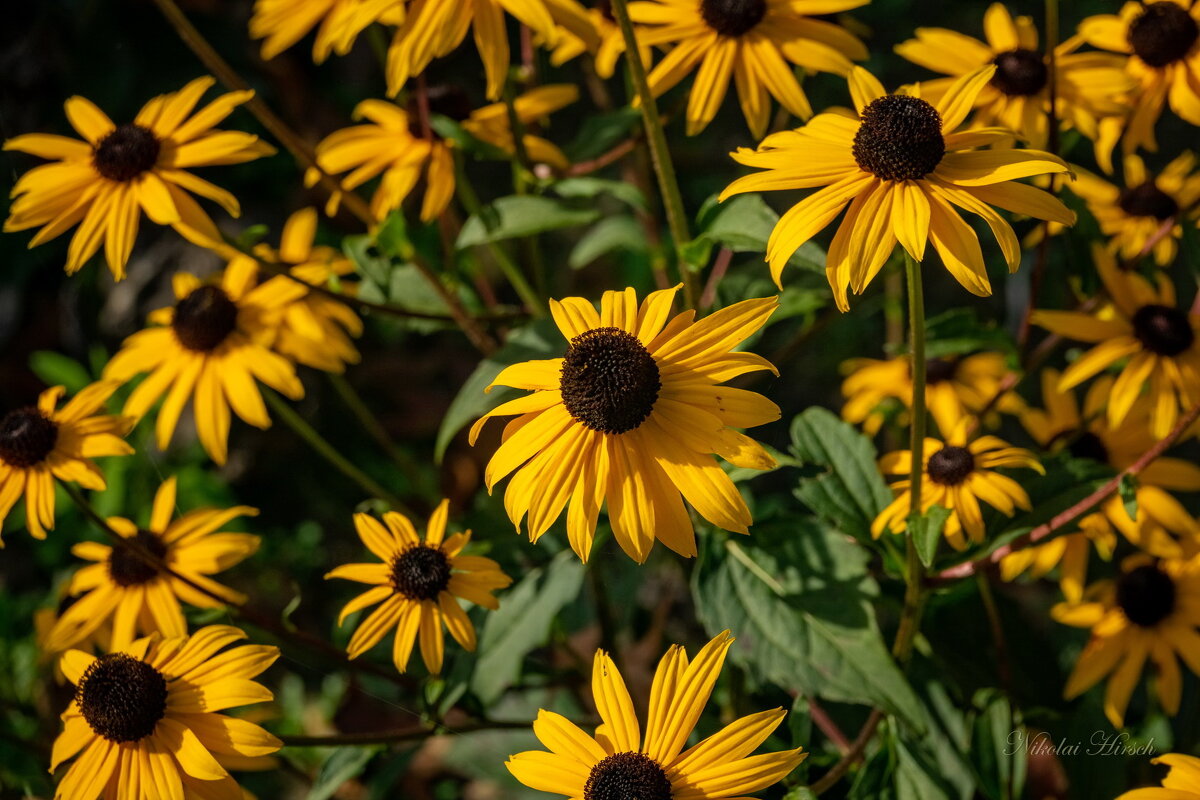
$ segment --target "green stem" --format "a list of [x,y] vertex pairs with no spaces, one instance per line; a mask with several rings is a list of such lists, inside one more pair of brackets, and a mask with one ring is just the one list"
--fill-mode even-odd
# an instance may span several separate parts
[[419,740],[439,735],[457,735],[480,731],[497,730],[529,730],[530,724],[524,721],[480,721],[452,727],[420,725],[408,728],[370,732],[341,733],[328,735],[309,736],[303,735],[285,735],[280,737],[286,747],[338,746],[398,743]]
[[386,502],[395,510],[410,516],[413,514],[400,498],[382,486],[351,462],[323,437],[286,402],[273,391],[264,387],[263,394],[272,411],[309,444],[311,448],[344,475],[356,483],[369,494]]
[[[910,449],[911,453],[910,486],[910,518],[921,513],[922,482],[924,466],[924,443],[926,432],[926,368],[925,319],[921,264],[905,253],[909,310],[909,329],[913,393],[911,405]],[[906,531],[906,588],[903,614],[894,649],[897,659],[903,663],[909,658],[919,623],[923,575],[912,531]]]
[[[612,12],[622,32],[626,50],[626,60],[631,80],[638,96],[652,162],[657,177],[669,228],[677,251],[691,239],[681,194],[655,99],[650,89],[645,66],[642,62],[636,36],[628,11],[627,0],[611,0]],[[690,308],[694,308],[698,300],[697,280],[690,266],[680,257],[679,270],[684,287],[685,303]]]

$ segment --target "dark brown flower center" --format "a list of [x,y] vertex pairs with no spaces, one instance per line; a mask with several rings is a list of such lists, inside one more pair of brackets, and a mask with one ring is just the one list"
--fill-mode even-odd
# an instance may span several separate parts
[[955,376],[959,363],[957,359],[949,358],[940,358],[937,357],[926,360],[926,383],[931,384],[941,383],[952,380]]
[[113,742],[134,742],[149,736],[165,714],[168,691],[166,680],[162,673],[146,662],[125,654],[115,653],[98,657],[86,670],[77,688],[75,698],[87,723],[96,734]]
[[996,89],[1009,96],[1030,96],[1038,94],[1047,84],[1048,70],[1041,53],[1026,49],[1017,49],[997,55],[992,62],[998,67],[990,82]]
[[133,124],[126,124],[118,127],[105,136],[95,147],[93,155],[93,166],[102,176],[111,180],[121,182],[128,182],[155,166],[161,147],[160,141],[154,133],[141,125]]
[[740,36],[750,31],[762,21],[767,11],[767,0],[701,0],[701,14],[706,24],[720,35],[731,37]]
[[1138,309],[1131,320],[1135,336],[1146,349],[1163,356],[1175,356],[1189,349],[1194,344],[1195,334],[1187,314],[1179,309],[1160,305],[1147,305]]
[[871,101],[863,110],[861,116],[862,122],[853,142],[853,155],[860,168],[884,180],[894,181],[915,180],[925,177],[935,169],[945,154],[945,145],[941,130],[942,120],[936,109],[926,101],[915,97],[900,95],[887,95]]
[[656,761],[641,753],[631,752],[620,752],[609,756],[598,762],[592,769],[584,787],[583,800],[672,800],[672,787],[663,769]]
[[236,329],[238,312],[237,306],[222,289],[215,286],[203,286],[194,290],[176,304],[172,326],[179,341],[187,349],[199,352],[207,352],[215,349]]
[[1102,463],[1106,463],[1110,460],[1108,450],[1099,436],[1089,431],[1085,431],[1077,436],[1068,444],[1067,449],[1072,457],[1082,459],[1090,459]]
[[1130,25],[1128,32],[1128,41],[1137,56],[1149,66],[1160,68],[1182,59],[1188,54],[1200,35],[1200,30],[1195,19],[1183,7],[1173,2],[1153,2],[1146,5],[1139,15]]
[[1151,217],[1161,221],[1169,218],[1175,215],[1179,209],[1178,205],[1174,199],[1157,187],[1153,181],[1148,181],[1138,186],[1126,189],[1121,192],[1118,199],[1118,206],[1128,215],[1138,217]]
[[424,545],[419,545],[410,548],[394,558],[391,569],[393,586],[397,592],[412,600],[418,601],[433,600],[447,587],[451,576],[451,566],[448,558],[441,549]]
[[954,486],[963,482],[973,471],[975,467],[974,456],[967,448],[947,445],[929,457],[926,471],[932,481],[945,486]]
[[1176,587],[1172,578],[1156,565],[1143,565],[1123,574],[1117,579],[1116,596],[1117,602],[1127,618],[1136,625],[1143,627],[1152,627],[1168,617],[1175,610],[1176,600]]
[[54,449],[58,439],[58,425],[47,417],[37,408],[31,406],[10,411],[0,421],[0,459],[8,465],[17,468],[29,468],[44,461]]
[[590,329],[572,339],[561,369],[560,387],[564,405],[574,419],[592,430],[609,434],[620,434],[639,427],[653,410],[661,385],[659,369],[652,355],[635,336],[615,327]]
[[[112,550],[108,563],[108,572],[112,581],[122,587],[144,584],[158,575],[157,567],[143,559],[141,555],[129,547],[115,546]],[[135,544],[159,559],[163,559],[167,553],[167,548],[159,536],[150,531],[139,529],[134,539]]]

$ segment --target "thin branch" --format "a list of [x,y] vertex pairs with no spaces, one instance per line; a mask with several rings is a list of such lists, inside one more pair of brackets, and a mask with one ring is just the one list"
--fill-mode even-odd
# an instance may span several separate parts
[[480,731],[499,730],[529,730],[532,724],[527,721],[498,721],[487,720],[455,726],[440,726],[418,725],[405,728],[368,732],[341,733],[325,735],[284,735],[279,737],[286,747],[343,746],[402,743],[443,735],[461,735]]

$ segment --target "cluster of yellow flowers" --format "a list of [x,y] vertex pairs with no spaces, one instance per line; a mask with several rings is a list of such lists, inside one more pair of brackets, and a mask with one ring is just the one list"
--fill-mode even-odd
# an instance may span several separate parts
[[[423,182],[420,220],[438,221],[464,186],[456,142],[435,132],[435,119],[448,116],[477,141],[564,174],[571,164],[560,148],[528,130],[579,99],[575,85],[546,85],[480,108],[453,89],[425,88],[423,72],[473,34],[493,102],[511,85],[507,14],[559,65],[585,54],[602,80],[632,57],[652,101],[695,73],[685,112],[688,136],[710,125],[732,81],[756,149],[738,148],[732,159],[758,171],[732,181],[720,199],[754,191],[805,190],[773,230],[764,255],[777,286],[796,251],[841,216],[824,265],[835,304],[844,312],[882,270],[898,246],[919,265],[931,245],[955,280],[977,297],[992,294],[981,242],[962,211],[987,223],[1011,272],[1021,263],[1022,243],[998,209],[1037,220],[1042,240],[1076,221],[1057,194],[1068,182],[1108,239],[1093,252],[1104,292],[1075,311],[1036,310],[1029,321],[1061,337],[1094,345],[1062,371],[1041,372],[1045,408],[1029,407],[1013,390],[1017,377],[1000,352],[933,358],[916,377],[913,356],[848,364],[844,417],[874,435],[889,422],[923,426],[926,402],[939,434],[879,459],[881,472],[903,476],[870,533],[906,533],[912,515],[945,508],[944,538],[960,552],[988,540],[982,502],[1009,517],[1032,506],[1028,492],[999,468],[1044,469],[1037,455],[982,431],[1015,414],[1041,450],[1091,459],[1123,472],[1176,430],[1200,397],[1200,317],[1181,307],[1165,274],[1144,277],[1126,262],[1151,254],[1159,267],[1172,264],[1184,229],[1200,215],[1200,175],[1189,152],[1153,176],[1137,152],[1156,149],[1154,129],[1165,108],[1200,126],[1200,5],[1180,0],[1126,4],[1118,14],[1092,17],[1045,55],[1032,22],[994,3],[983,18],[986,42],[944,28],[920,28],[897,54],[944,77],[889,90],[859,65],[869,55],[853,24],[828,20],[869,0],[617,0],[588,9],[573,0],[256,0],[250,31],[270,59],[315,30],[313,60],[344,54],[370,26],[387,29],[387,99],[364,99],[353,113],[365,123],[334,132],[316,146],[308,183],[340,175],[325,211],[331,216],[356,188],[377,179],[369,215],[381,223]],[[5,231],[36,230],[31,247],[74,229],[65,266],[73,274],[99,253],[120,281],[134,246],[142,213],[228,262],[213,280],[175,273],[173,305],[155,311],[104,368],[102,379],[64,403],[61,386],[0,418],[0,523],[23,496],[28,532],[41,539],[54,527],[56,480],[76,498],[106,485],[94,458],[132,454],[124,435],[152,415],[159,448],[168,447],[191,400],[199,442],[217,465],[226,463],[232,415],[259,429],[272,424],[267,406],[304,397],[299,365],[337,374],[359,360],[352,261],[315,241],[319,214],[309,207],[290,215],[277,247],[241,248],[225,237],[195,196],[239,216],[238,199],[191,170],[253,161],[276,151],[253,134],[216,128],[253,93],[233,90],[196,109],[215,81],[206,76],[148,102],[130,123],[117,124],[82,96],[66,101],[66,117],[82,139],[31,132],[3,145],[47,160],[18,180]],[[490,409],[469,432],[473,445],[489,417],[510,417],[484,475],[487,489],[508,478],[503,507],[534,543],[563,516],[570,547],[586,563],[604,507],[617,543],[632,560],[644,563],[657,540],[684,558],[698,555],[693,514],[726,531],[748,534],[752,512],[717,457],[739,468],[772,469],[772,453],[739,430],[779,420],[780,408],[759,393],[723,384],[774,365],[737,347],[762,329],[779,305],[777,297],[743,299],[709,315],[672,312],[680,286],[638,297],[633,288],[548,302],[567,347],[564,357],[508,365],[491,384],[530,392]],[[229,646],[245,634],[227,625],[189,631],[182,607],[237,608],[246,599],[211,578],[255,553],[258,537],[222,529],[254,508],[198,509],[176,518],[176,480],[162,482],[145,529],[122,516],[101,520],[113,546],[81,541],[71,551],[88,562],[69,581],[70,604],[42,638],[76,688],[50,768],[72,760],[56,797],[242,797],[227,769],[252,767],[282,744],[258,725],[217,712],[273,697],[253,679],[278,657],[274,646]],[[1065,691],[1069,698],[1110,677],[1104,708],[1118,727],[1147,660],[1158,670],[1157,697],[1168,714],[1180,708],[1181,664],[1200,675],[1200,524],[1168,492],[1200,490],[1200,469],[1176,459],[1140,464],[1132,498],[1111,496],[1072,533],[1010,552],[1001,563],[1003,578],[1059,572],[1064,597],[1053,618],[1093,632]],[[542,710],[532,727],[547,751],[514,754],[506,766],[526,787],[574,798],[739,798],[781,781],[806,755],[798,749],[751,756],[784,719],[779,708],[746,717],[686,749],[734,638],[724,631],[691,659],[676,645],[654,672],[644,732],[614,661],[598,650],[590,684],[602,725],[592,737],[564,717]],[[510,579],[493,560],[469,553],[470,531],[448,534],[449,501],[440,502],[421,535],[402,513],[353,516],[362,543],[379,561],[338,566],[326,575],[368,584],[338,619],[373,606],[348,642],[354,659],[392,634],[395,669],[406,671],[416,642],[431,674],[442,669],[445,631],[471,651],[477,636],[460,600],[494,610]],[[1102,172],[1110,173],[1119,143],[1123,187],[1071,165],[1052,152],[1065,134],[1089,138]],[[853,107],[813,111],[798,72],[843,75]],[[1118,546],[1114,529],[1138,551],[1121,561],[1118,578],[1086,585],[1090,549],[1110,559]],[[1174,755],[1166,787],[1200,797],[1200,766]],[[771,134],[772,98],[803,125]],[[118,416],[105,413],[109,398],[139,377]],[[1081,408],[1072,390],[1093,379]]]

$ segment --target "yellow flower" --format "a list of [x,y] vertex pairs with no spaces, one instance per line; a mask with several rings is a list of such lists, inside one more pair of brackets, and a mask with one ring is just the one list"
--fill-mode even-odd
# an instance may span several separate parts
[[243,163],[273,153],[274,149],[251,134],[213,128],[254,94],[250,91],[224,94],[193,116],[192,112],[200,98],[215,82],[210,76],[191,81],[179,92],[159,96],[146,103],[133,122],[117,126],[91,102],[76,95],[65,102],[67,118],[85,141],[49,134],[26,134],[6,141],[3,149],[23,151],[56,162],[37,167],[22,176],[13,189],[14,200],[3,230],[14,231],[42,227],[30,242],[30,248],[50,240],[79,224],[68,249],[66,272],[75,273],[104,245],[106,261],[116,280],[121,280],[136,237],[142,210],[154,223],[172,226],[191,242],[210,247],[222,242],[217,226],[187,192],[211,199],[236,218],[241,213],[235,196],[188,171],[192,167]]
[[1176,257],[1178,240],[1182,237],[1182,221],[1195,219],[1200,212],[1200,173],[1195,173],[1196,157],[1190,152],[1183,152],[1155,176],[1149,174],[1142,159],[1136,155],[1128,155],[1123,158],[1124,189],[1082,170],[1078,171],[1071,190],[1083,199],[1105,235],[1110,237],[1110,249],[1124,260],[1131,260],[1141,255],[1149,241],[1169,219],[1175,218],[1170,234],[1161,238],[1151,251],[1157,264],[1162,267],[1171,264]]
[[1112,303],[1092,313],[1038,310],[1031,315],[1033,323],[1062,336],[1097,345],[1074,361],[1064,372],[1057,386],[1059,392],[1067,391],[1115,364],[1125,362],[1107,400],[1108,426],[1116,428],[1127,417],[1142,392],[1148,385],[1151,431],[1156,438],[1164,438],[1175,425],[1181,406],[1186,407],[1200,400],[1200,350],[1195,339],[1200,317],[1176,307],[1175,289],[1166,275],[1157,275],[1157,287],[1138,273],[1120,270],[1111,254],[1096,246],[1092,249],[1097,268]]
[[488,99],[495,100],[500,98],[510,63],[510,50],[507,35],[506,14],[510,14],[524,25],[549,48],[558,44],[558,25],[562,25],[579,37],[586,39],[594,35],[587,17],[563,3],[550,0],[411,0],[405,20],[397,30],[387,55],[388,96],[397,96],[410,77],[421,73],[434,58],[445,56],[459,46],[471,29],[484,66]]
[[[612,14],[611,0],[594,0],[592,8],[582,10],[592,30],[590,37],[585,31],[578,33],[560,27],[557,46],[552,49],[550,63],[554,66],[561,66],[586,52],[593,53],[596,75],[607,80],[614,75],[617,61],[624,52],[625,46],[623,35]],[[650,48],[639,42],[639,49],[643,64],[649,64],[651,60]],[[550,5],[575,5],[572,0],[548,0]]]
[[[370,203],[373,216],[382,221],[391,210],[398,209],[425,173],[426,189],[420,213],[423,222],[432,222],[444,213],[454,195],[456,186],[453,144],[436,136],[427,140],[418,126],[415,112],[382,100],[365,100],[355,108],[354,118],[370,120],[369,124],[353,126],[332,133],[317,146],[317,160],[322,169],[333,174],[351,171],[340,183],[347,192],[378,176],[383,175]],[[510,154],[516,152],[505,103],[496,103],[472,111],[467,97],[455,89],[432,88],[429,94],[430,112],[453,118],[471,135]],[[523,126],[531,125],[578,99],[578,87],[564,85],[538,87],[513,101],[516,113]],[[522,140],[529,157],[563,171],[569,163],[565,155],[549,141],[527,133]],[[329,215],[335,214],[340,198],[334,195],[326,209]],[[310,171],[305,181],[315,184],[316,172]]]
[[659,663],[651,685],[644,737],[628,689],[613,659],[601,649],[594,656],[591,689],[602,724],[591,736],[562,715],[540,709],[532,731],[549,751],[526,751],[510,757],[505,766],[524,785],[537,791],[590,800],[633,798],[640,800],[718,800],[729,798],[748,800],[745,796],[776,784],[808,756],[799,749],[750,755],[779,725],[787,714],[781,707],[737,719],[685,751],[686,744],[710,697],[733,638],[725,631],[706,644],[690,663],[683,646],[672,645]]
[[852,69],[852,61],[867,59],[867,48],[857,37],[838,25],[814,17],[819,14],[831,14],[866,5],[869,0],[641,0],[628,6],[632,20],[642,26],[637,37],[640,44],[673,47],[648,76],[653,95],[662,95],[696,69],[686,114],[688,135],[699,133],[713,120],[733,79],[744,115],[755,140],[766,134],[770,116],[770,96],[774,98],[793,115],[805,120],[812,116],[812,108],[795,74],[796,67],[811,72],[828,72],[845,75]]
[[1200,125],[1200,48],[1196,45],[1200,36],[1200,6],[1188,0],[1163,0],[1158,2],[1126,2],[1117,15],[1107,14],[1088,17],[1079,26],[1078,33],[1088,44],[1103,50],[1128,54],[1127,69],[1138,86],[1128,97],[1133,109],[1127,123],[1124,146],[1128,153],[1143,148],[1157,150],[1154,128],[1166,103],[1174,112],[1192,125]]
[[1056,536],[1046,543],[1023,547],[1004,556],[1000,563],[1000,574],[1003,581],[1012,581],[1026,572],[1033,579],[1042,578],[1057,567],[1059,571],[1061,588],[1067,601],[1076,602],[1082,598],[1086,579],[1089,558],[1093,547],[1103,560],[1110,561],[1118,541],[1111,525],[1104,513],[1092,513],[1081,518],[1078,523],[1079,531]]
[[87,387],[59,409],[58,404],[66,392],[63,386],[53,387],[42,392],[36,405],[12,410],[0,418],[0,527],[19,498],[24,496],[27,528],[34,538],[45,539],[47,529],[53,529],[55,522],[55,479],[72,482],[89,489],[102,490],[106,488],[103,474],[92,459],[97,457],[132,454],[135,450],[123,440],[133,421],[125,417],[97,414],[119,384],[102,380]]
[[[361,357],[350,338],[362,335],[363,322],[348,305],[321,293],[309,291],[284,306],[273,347],[278,352],[296,363],[333,373],[342,373],[348,363],[358,363]],[[255,248],[256,255],[271,263],[287,268],[292,277],[312,286],[323,287],[355,271],[354,264],[338,250],[328,246],[314,246],[318,213],[311,207],[297,211],[290,216],[284,226],[278,251],[264,245]]]
[[230,263],[217,284],[204,284],[188,273],[175,273],[173,283],[176,306],[159,309],[148,317],[153,326],[127,337],[120,350],[106,366],[103,377],[123,383],[142,373],[151,373],[130,393],[123,412],[140,420],[160,396],[167,395],[156,419],[157,444],[162,450],[168,446],[189,396],[193,396],[198,439],[215,462],[222,465],[226,461],[231,408],[243,421],[265,430],[271,424],[255,379],[295,400],[303,396],[303,388],[290,361],[268,349],[278,329],[283,307],[305,294],[305,287],[281,275],[255,287],[257,265],[247,258]]
[[1200,758],[1173,753],[1154,758],[1151,763],[1169,765],[1169,772],[1162,782],[1162,788],[1146,788],[1133,790],[1120,795],[1116,800],[1200,800]]
[[[968,443],[968,420],[962,420],[945,443],[928,437],[924,443],[924,460],[919,510],[926,513],[935,504],[951,512],[942,532],[955,550],[963,550],[968,546],[963,533],[975,544],[985,540],[985,529],[979,499],[1011,518],[1016,507],[1028,511],[1031,507],[1028,495],[1018,483],[993,470],[1002,467],[1026,467],[1045,475],[1044,469],[1029,450],[1014,447],[994,436],[982,436]],[[904,479],[890,484],[897,496],[872,523],[872,536],[878,538],[886,531],[898,533],[904,532],[912,500],[909,479]],[[912,451],[904,450],[885,455],[879,461],[880,470],[886,474],[909,475],[912,465]]]
[[1062,624],[1091,629],[1091,638],[1080,656],[1063,692],[1068,701],[1108,677],[1103,708],[1113,726],[1122,727],[1129,700],[1148,658],[1157,669],[1156,691],[1163,709],[1169,716],[1178,712],[1182,683],[1178,659],[1182,660],[1195,675],[1200,672],[1200,558],[1156,560],[1141,554],[1124,559],[1117,579],[1101,581],[1089,587],[1081,601],[1056,604],[1051,616]]
[[63,731],[54,742],[50,770],[78,755],[58,785],[55,797],[61,800],[102,800],[147,796],[162,798],[242,798],[242,791],[221,761],[238,762],[276,752],[283,743],[256,724],[220,713],[228,708],[273,700],[272,692],[252,679],[271,665],[280,654],[274,646],[244,645],[217,653],[228,645],[245,638],[243,631],[229,626],[208,626],[187,637],[146,637],[98,658],[78,650],[67,650],[59,663],[70,681],[77,686],[72,703],[62,715]]
[[261,57],[265,60],[271,59],[295,44],[317,26],[317,33],[313,43],[312,56],[314,62],[321,63],[332,53],[345,56],[361,32],[374,23],[378,22],[387,25],[398,25],[404,20],[404,0],[256,0],[249,26],[250,38],[264,40],[261,49]]
[[566,527],[571,546],[584,562],[589,556],[600,509],[607,500],[613,533],[623,550],[638,563],[645,562],[656,539],[686,558],[697,554],[693,525],[682,498],[713,526],[746,534],[752,517],[736,487],[714,457],[716,453],[740,468],[768,469],[776,463],[757,442],[731,428],[752,427],[779,419],[779,407],[757,393],[718,385],[746,372],[775,369],[765,358],[731,349],[760,328],[779,305],[775,297],[742,301],[695,322],[691,310],[668,319],[676,288],[651,293],[639,307],[634,289],[604,293],[599,314],[583,297],[550,302],[552,316],[569,344],[565,358],[523,362],[506,367],[491,384],[529,390],[534,393],[502,404],[485,415],[470,430],[472,445],[490,417],[519,415],[505,427],[504,440],[484,471],[488,490],[514,472],[505,495],[505,509],[518,530],[527,513],[529,538],[536,542],[570,503]]
[[[941,432],[949,432],[965,416],[975,415],[991,405],[1005,379],[1011,372],[1002,353],[984,352],[970,355],[929,358],[926,365],[926,404]],[[911,407],[912,383],[910,360],[907,355],[884,360],[862,358],[848,360],[842,368],[850,373],[842,384],[842,394],[846,399],[842,414],[844,420],[856,425],[861,424],[869,436],[877,433],[885,418],[879,404],[890,399],[898,401],[906,408]],[[1006,392],[994,405],[1001,411],[1015,412],[1022,406],[1019,399],[1013,392]]]
[[509,586],[512,581],[492,559],[461,554],[471,537],[470,531],[456,533],[445,540],[449,501],[444,499],[431,515],[423,542],[408,518],[396,512],[384,513],[382,524],[369,514],[355,514],[355,525],[362,543],[383,563],[344,564],[328,573],[325,578],[342,578],[373,586],[349,602],[339,615],[339,625],[352,613],[382,602],[358,626],[349,643],[348,654],[352,660],[376,645],[390,631],[394,631],[393,661],[397,670],[404,674],[415,642],[419,639],[422,658],[430,673],[440,673],[443,661],[443,625],[465,650],[475,651],[476,637],[473,625],[457,600],[461,598],[494,611],[500,604],[491,592]]
[[[173,576],[160,572],[127,548],[82,541],[72,547],[72,553],[95,564],[79,569],[69,581],[68,594],[81,597],[62,613],[47,638],[46,649],[62,652],[93,636],[100,627],[112,622],[110,649],[119,650],[130,646],[137,633],[158,633],[170,639],[188,634],[180,602],[200,608],[221,608],[224,604]],[[148,527],[141,528],[127,518],[111,517],[107,521],[115,531],[161,559],[171,571],[233,602],[243,602],[243,596],[207,578],[240,562],[258,550],[259,538],[250,534],[216,532],[235,517],[257,515],[258,510],[244,506],[227,509],[198,509],[173,520],[176,507],[176,479],[172,477],[163,482],[156,494]]]
[[886,262],[898,241],[917,262],[924,258],[926,240],[931,241],[949,272],[972,294],[990,296],[991,288],[978,238],[955,207],[983,217],[998,240],[1011,272],[1019,266],[1021,249],[1013,230],[991,205],[1019,214],[1073,225],[1075,215],[1049,193],[1014,181],[1021,178],[1068,171],[1064,161],[1041,151],[1010,149],[975,150],[1011,136],[998,128],[954,132],[962,125],[977,97],[995,73],[994,65],[959,77],[935,106],[912,94],[889,95],[870,73],[855,66],[848,81],[858,115],[834,111],[818,114],[805,127],[769,136],[755,152],[742,147],[732,155],[737,162],[767,171],[738,178],[721,194],[721,199],[747,191],[822,188],[793,207],[777,223],[768,242],[767,256],[776,284],[793,253],[850,206],[828,250],[826,272],[840,310],[848,310],[847,287],[860,294]]
[[[921,83],[922,95],[931,101],[941,96],[956,78],[992,63],[998,70],[975,99],[977,125],[998,125],[1016,132],[1022,140],[1037,148],[1046,148],[1049,138],[1049,72],[1044,54],[1038,49],[1038,33],[1028,16],[1013,17],[1002,3],[992,3],[984,15],[985,42],[945,28],[917,28],[916,37],[897,45],[896,52],[911,62],[951,77]],[[1101,117],[1125,114],[1127,108],[1118,99],[1133,87],[1124,70],[1125,58],[1111,54],[1075,52],[1083,42],[1077,37],[1061,42],[1055,49],[1055,112],[1064,130],[1074,129],[1095,142],[1100,136],[1098,122]]]

